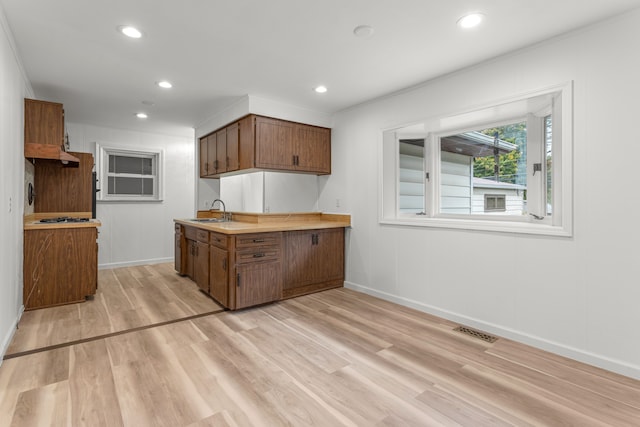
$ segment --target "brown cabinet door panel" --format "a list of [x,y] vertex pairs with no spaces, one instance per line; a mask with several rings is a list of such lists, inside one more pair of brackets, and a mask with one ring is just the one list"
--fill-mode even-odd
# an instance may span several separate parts
[[207,144],[207,152],[208,172],[207,176],[211,177],[211,176],[215,175],[216,171],[215,167],[217,158],[217,135],[215,133],[208,135]]
[[209,247],[208,243],[204,243],[199,241],[195,243],[194,273],[194,280],[200,289],[208,293],[210,292],[209,279]]
[[296,170],[303,171],[330,174],[331,170],[331,146],[330,129],[298,124],[296,127],[296,138],[294,148],[295,155],[297,155]]
[[256,149],[255,166],[259,168],[274,169],[292,169],[294,164],[293,140],[294,138],[294,123],[262,117],[256,117],[255,127],[256,137],[255,151]]
[[63,145],[64,141],[64,112],[62,104],[37,100],[25,99],[24,117],[25,129],[25,143],[30,143],[54,145],[59,147]]
[[216,169],[215,172],[216,174],[223,173],[227,171],[227,134],[226,128],[216,132],[216,160],[215,165]]
[[228,270],[229,266],[228,259],[228,251],[215,246],[210,246],[209,250],[210,264],[210,295],[226,308],[229,304],[228,299]]
[[228,172],[235,171],[239,169],[239,127],[238,122],[227,127],[226,143],[226,147],[227,165],[226,169]]
[[236,267],[236,309],[238,309],[279,300],[282,294],[281,279],[281,263],[277,261],[276,262],[256,263],[247,263]]
[[284,289],[291,289],[312,284],[344,279],[344,229],[340,228],[328,229],[286,232],[285,237],[285,251],[286,269],[284,285]]
[[78,167],[65,167],[60,161],[50,160],[38,160],[35,167],[34,186],[37,193],[34,203],[34,212],[38,213],[49,212],[92,212],[92,172],[94,165],[94,159],[91,153],[75,153],[69,153],[79,159]]
[[204,137],[200,138],[199,143],[199,169],[200,177],[205,177],[208,175],[209,165],[208,160],[208,137]]
[[82,301],[88,296],[95,293],[97,285],[97,228],[68,228],[41,230],[25,230],[24,235],[24,258],[23,273],[24,277],[23,300],[26,309],[38,308]]

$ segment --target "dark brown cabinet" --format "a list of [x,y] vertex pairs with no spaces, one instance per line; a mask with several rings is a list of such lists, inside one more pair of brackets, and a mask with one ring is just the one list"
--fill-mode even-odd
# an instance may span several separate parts
[[339,228],[329,229],[294,231],[285,233],[285,261],[286,267],[283,290],[283,297],[290,297],[342,285],[344,280],[344,228]]
[[25,158],[49,159],[62,161],[68,164],[69,162],[73,165],[78,162],[78,158],[64,151],[64,111],[63,104],[24,98],[24,152]]
[[25,99],[24,113],[25,123],[25,138],[24,142],[27,144],[43,144],[61,147],[64,142],[64,112],[63,105],[58,103],[29,99]]
[[224,306],[229,306],[228,295],[228,270],[229,266],[228,251],[224,249],[214,246],[210,246],[209,250],[210,262],[210,295]]
[[198,286],[198,287],[209,294],[209,232],[193,227],[184,227],[184,240],[186,247],[186,251],[181,252],[185,257],[183,274],[191,278]]
[[186,270],[183,264],[184,257],[183,252],[183,245],[185,244],[184,240],[183,229],[181,225],[175,223],[175,233],[174,256],[174,267],[177,272],[182,275],[186,274],[185,270]]
[[199,160],[200,177],[205,178],[210,178],[217,177],[221,174],[239,169],[239,126],[237,122],[233,124],[200,138],[199,143]]
[[[189,226],[176,224],[176,257],[175,268],[180,274],[187,275],[224,307],[234,310],[318,291],[342,286],[344,279],[344,227],[335,228],[295,231],[253,233],[230,235]],[[182,248],[177,245],[186,245],[187,251]]]
[[34,186],[37,192],[34,202],[34,212],[38,213],[59,212],[83,212],[88,218],[92,212],[92,173],[94,166],[94,156],[90,153],[75,153],[69,153],[79,159],[77,167],[68,167],[59,161],[51,160],[40,160],[36,162],[35,167]]
[[[217,178],[223,174],[240,170],[260,169],[265,170],[278,170],[319,174],[331,174],[331,129],[260,116],[249,115],[238,121],[200,139],[201,177]],[[202,163],[206,157],[208,169]],[[212,150],[218,153],[225,153],[212,155]],[[215,144],[210,141],[216,139]]]
[[84,301],[86,297],[95,294],[97,287],[97,229],[93,227],[76,228],[34,229],[24,231],[23,302],[26,310]]

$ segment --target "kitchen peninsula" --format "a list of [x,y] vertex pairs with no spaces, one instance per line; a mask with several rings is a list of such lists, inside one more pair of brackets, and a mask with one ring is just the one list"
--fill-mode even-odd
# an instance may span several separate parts
[[282,214],[232,213],[233,221],[221,221],[221,213],[217,211],[199,211],[195,219],[175,219],[175,269],[179,274],[188,276],[197,283],[201,290],[211,296],[226,308],[234,310],[337,287],[344,286],[344,265],[345,227],[350,227],[350,215],[314,213],[286,213]]

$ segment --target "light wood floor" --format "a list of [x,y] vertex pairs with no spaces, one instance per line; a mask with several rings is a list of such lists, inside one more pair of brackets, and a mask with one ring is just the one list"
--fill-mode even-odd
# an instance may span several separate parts
[[16,332],[7,352],[7,356],[46,347],[133,329],[201,314],[222,311],[221,307],[200,291],[195,283],[188,278],[177,275],[171,262],[151,265],[103,270],[98,271],[98,289],[94,299],[81,303],[28,311],[23,314]]
[[38,425],[67,426],[347,426],[640,426],[640,382],[502,339],[492,344],[453,331],[453,323],[345,289],[336,289],[247,310],[215,314],[6,360],[0,368],[0,426],[29,426]]

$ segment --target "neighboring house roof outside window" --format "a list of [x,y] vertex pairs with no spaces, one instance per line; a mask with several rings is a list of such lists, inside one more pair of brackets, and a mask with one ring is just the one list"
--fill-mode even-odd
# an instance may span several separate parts
[[[484,157],[494,155],[494,148],[495,138],[476,131],[454,135],[441,138],[441,150],[453,153],[457,153],[473,157]],[[499,138],[498,143],[499,154],[505,154],[517,149],[517,145],[500,139]]]
[[497,182],[493,180],[484,178],[477,178],[473,177],[473,188],[484,188],[501,189],[522,190],[526,190],[526,186],[515,184],[503,182]]

